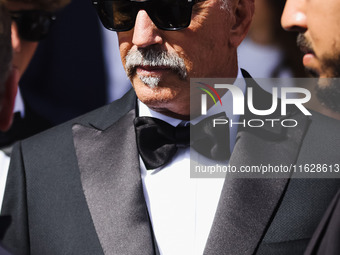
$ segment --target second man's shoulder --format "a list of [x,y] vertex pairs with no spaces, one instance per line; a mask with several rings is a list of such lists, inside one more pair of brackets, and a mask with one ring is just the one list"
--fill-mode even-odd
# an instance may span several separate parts
[[73,137],[72,128],[76,125],[80,125],[93,128],[100,130],[105,129],[113,124],[131,110],[136,108],[136,96],[133,90],[129,90],[122,98],[115,101],[109,104],[92,111],[76,118],[54,127],[43,132],[26,139],[21,142],[23,148],[27,147],[32,148],[39,148],[40,150],[43,148],[56,148],[57,146],[64,147],[68,145],[73,145]]

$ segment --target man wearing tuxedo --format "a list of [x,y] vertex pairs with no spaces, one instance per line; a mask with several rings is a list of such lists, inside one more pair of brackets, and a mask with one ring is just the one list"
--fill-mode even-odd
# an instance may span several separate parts
[[[22,109],[18,109],[15,100],[17,93],[19,80],[26,69],[38,45],[38,41],[42,40],[47,34],[55,17],[54,12],[67,4],[70,0],[55,0],[45,1],[47,0],[21,1],[3,0],[2,2],[10,16],[10,27],[9,34],[6,35],[7,43],[8,44],[1,46],[8,63],[1,63],[1,67],[9,68],[8,75],[4,74],[0,77],[7,79],[4,85],[2,108],[0,113],[1,117],[0,124],[0,150],[0,204],[1,206],[4,191],[11,151],[14,142],[24,137],[28,137],[32,130],[20,116],[22,112],[13,113]],[[11,59],[7,58],[12,55]]]
[[[48,10],[55,10],[66,4],[68,0],[48,1],[13,1],[1,0],[0,31],[0,115],[0,131],[6,132],[11,126],[13,122],[13,110],[15,106],[15,99],[17,92],[19,79],[26,68],[33,55],[38,43],[37,42],[42,36],[46,34],[49,28],[51,15],[46,12]],[[10,159],[8,155],[10,147],[2,147],[2,143],[0,153],[0,206],[2,203],[9,164]],[[1,217],[0,222],[0,235],[3,236],[9,222],[7,217]],[[46,10],[44,11],[31,10],[36,8]],[[0,254],[3,254],[1,250]]]
[[[252,80],[247,72],[238,68],[236,49],[247,33],[254,9],[252,0],[152,1],[101,0],[93,2],[105,27],[118,32],[122,62],[134,88],[118,101],[17,144],[13,151],[2,212],[12,217],[12,224],[2,240],[9,250],[17,254],[245,254],[302,254],[317,224],[340,184],[337,179],[289,179],[291,172],[281,178],[258,178],[190,179],[190,152],[186,127],[189,121],[196,125],[196,118],[190,119],[190,97],[189,78],[208,77],[240,78],[244,82],[236,86],[245,91],[245,86],[252,87],[256,109],[270,109],[272,96],[265,92]],[[264,126],[259,129],[230,127],[229,134],[231,156],[223,160],[237,167],[264,164],[278,165],[324,163],[333,165],[339,162],[337,146],[340,142],[339,122],[313,112],[310,118],[293,107],[284,117],[277,111],[267,118],[277,119],[294,118],[299,124],[293,128]],[[229,91],[221,98],[224,114],[232,119],[230,95]],[[159,154],[144,150],[145,143]],[[166,146],[159,141],[162,135],[167,138]],[[247,107],[246,115],[238,118],[253,117]],[[151,126],[151,130],[142,128],[144,124]],[[208,112],[217,110],[213,105]],[[319,132],[327,127],[327,132]]]
[[[340,9],[340,2],[331,0],[325,1],[316,0],[310,1],[299,1],[287,0],[282,18],[282,25],[286,30],[299,32],[298,38],[297,42],[304,54],[303,63],[308,71],[320,80],[316,87],[318,99],[326,106],[325,114],[335,118],[340,118],[340,84],[339,80],[340,74],[340,48],[339,44],[340,40],[339,28],[340,20],[338,13]],[[328,255],[340,253],[340,246],[338,241],[340,234],[340,189],[334,197],[313,236],[305,254],[326,254]]]

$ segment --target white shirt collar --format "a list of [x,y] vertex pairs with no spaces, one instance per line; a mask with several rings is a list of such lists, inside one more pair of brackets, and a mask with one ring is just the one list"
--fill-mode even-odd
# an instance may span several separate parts
[[24,118],[25,114],[25,109],[22,96],[21,95],[19,87],[17,93],[17,95],[16,96],[14,108],[13,112],[15,113],[20,112],[21,117]]
[[172,126],[176,126],[183,120],[173,118],[162,114],[152,110],[146,105],[138,99],[138,104],[139,114],[138,116],[154,117],[155,118],[160,119],[172,125]]

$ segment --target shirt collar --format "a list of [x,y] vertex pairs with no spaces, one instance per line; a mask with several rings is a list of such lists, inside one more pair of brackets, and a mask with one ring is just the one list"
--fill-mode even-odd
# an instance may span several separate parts
[[183,120],[173,118],[154,111],[148,107],[138,99],[138,104],[139,114],[138,116],[154,117],[155,118],[160,119],[168,123],[173,126],[177,126]]
[[23,100],[22,96],[20,92],[20,89],[18,88],[17,94],[16,96],[14,108],[13,113],[21,112],[20,113],[20,115],[23,119],[25,115],[25,109]]

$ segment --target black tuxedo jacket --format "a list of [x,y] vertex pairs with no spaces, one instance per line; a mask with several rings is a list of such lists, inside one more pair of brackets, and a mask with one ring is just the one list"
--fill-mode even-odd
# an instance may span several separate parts
[[305,255],[321,255],[325,254],[330,255],[336,255],[340,254],[340,245],[339,241],[340,237],[340,189],[336,195],[333,199],[321,221],[314,234],[306,250]]
[[[21,255],[62,254],[100,255],[105,254],[155,254],[156,248],[143,193],[133,120],[136,115],[136,96],[132,90],[121,99],[109,105],[21,142],[14,147],[2,212],[2,214],[12,216],[12,224],[2,240],[5,247],[15,254]],[[226,178],[213,224],[205,249],[205,254],[302,254],[328,204],[340,185],[338,179],[290,179],[288,174],[286,178],[272,179],[240,179]],[[295,129],[277,128],[240,129],[234,150],[230,159],[230,164],[237,166],[263,163],[277,165],[283,164],[324,163],[330,164],[339,163],[340,127],[339,122],[315,113],[310,119],[296,111],[291,111],[288,116],[299,120],[299,124]],[[253,86],[255,97],[262,106],[271,101],[271,96],[251,82],[247,86]]]

